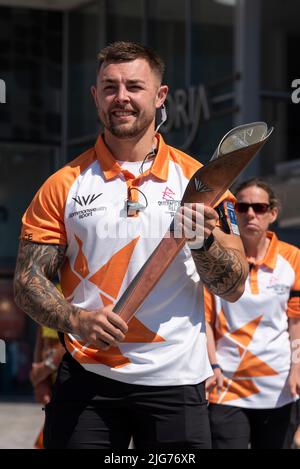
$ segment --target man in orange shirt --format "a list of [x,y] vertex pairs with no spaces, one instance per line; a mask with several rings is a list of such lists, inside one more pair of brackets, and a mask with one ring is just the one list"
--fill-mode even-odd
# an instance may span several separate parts
[[[136,448],[181,447],[210,448],[210,435],[204,385],[205,379],[211,374],[206,347],[202,281],[209,285],[213,291],[232,302],[242,294],[247,273],[247,264],[239,237],[217,225],[218,213],[214,208],[193,206],[177,212],[188,181],[201,164],[186,154],[167,145],[155,128],[156,111],[164,105],[169,88],[162,83],[164,64],[154,51],[135,43],[117,42],[103,49],[99,55],[97,82],[92,91],[98,115],[104,126],[104,133],[98,138],[95,146],[67,165],[47,180],[35,197],[24,216],[15,282],[16,301],[34,320],[64,333],[63,339],[67,352],[60,368],[51,402],[46,407],[45,439],[47,448],[127,448],[132,434]],[[184,225],[197,218],[196,224],[204,234],[205,242],[199,249],[184,247],[128,325],[113,310],[113,305],[130,284],[169,228],[176,212]],[[57,292],[49,280],[59,271],[64,298]],[[233,197],[227,192],[217,205],[224,211]],[[161,227],[160,234],[152,235],[153,228]]]

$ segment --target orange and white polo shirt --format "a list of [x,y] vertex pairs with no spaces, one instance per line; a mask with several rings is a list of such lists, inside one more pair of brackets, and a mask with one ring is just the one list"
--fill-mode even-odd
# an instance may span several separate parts
[[[128,163],[119,164],[109,151],[102,137],[98,138],[95,147],[84,153],[50,177],[37,193],[23,218],[22,238],[35,242],[67,245],[66,260],[60,272],[60,282],[64,296],[73,304],[79,307],[92,310],[116,302],[152,253],[167,230],[178,207],[189,180],[201,164],[187,155],[165,144],[161,136],[157,134],[158,152],[151,166],[141,174],[134,174],[133,164]],[[202,284],[197,273],[189,248],[185,245],[129,324],[129,330],[123,342],[107,351],[99,350],[70,334],[65,334],[65,341],[68,352],[87,370],[122,382],[149,385],[178,385],[199,383],[212,374],[206,348],[205,327]],[[145,206],[137,216],[129,217],[125,208],[129,190],[133,198]],[[232,199],[228,192],[225,197]]]
[[246,408],[271,408],[280,407],[293,401],[287,382],[291,361],[291,349],[288,330],[288,317],[300,318],[300,250],[294,246],[278,240],[274,233],[268,232],[270,240],[269,248],[263,261],[251,268],[242,297],[235,303],[229,303],[212,294],[205,289],[205,305],[206,319],[213,327],[215,334],[217,359],[226,377],[223,388],[218,395],[215,389],[209,396],[209,402]]

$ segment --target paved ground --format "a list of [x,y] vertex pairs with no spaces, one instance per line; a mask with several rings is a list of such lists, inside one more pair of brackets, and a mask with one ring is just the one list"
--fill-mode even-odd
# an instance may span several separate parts
[[0,449],[28,449],[32,448],[35,440],[42,426],[44,418],[44,413],[41,409],[41,405],[31,403],[9,402],[10,403],[0,402]]
[[[42,410],[40,405],[28,402],[0,402],[0,449],[32,449],[36,438],[42,426],[44,419],[44,413]],[[132,443],[128,448],[133,448]],[[298,447],[300,450],[300,445]]]

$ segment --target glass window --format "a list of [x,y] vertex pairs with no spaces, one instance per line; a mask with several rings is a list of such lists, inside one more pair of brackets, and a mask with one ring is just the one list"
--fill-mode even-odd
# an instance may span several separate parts
[[163,2],[159,0],[151,0],[148,5],[148,29],[149,45],[159,52],[166,64],[165,81],[169,84],[171,92],[184,86],[185,76],[185,12],[186,4],[185,0],[164,0]]
[[167,134],[167,142],[178,147],[182,144],[182,125],[174,113],[174,101],[175,99],[174,94],[185,87],[185,62],[186,58],[185,51],[185,28],[186,0],[152,0],[148,2],[148,44],[158,52],[166,64],[166,69],[164,81],[169,87],[169,96],[167,100],[168,121],[166,125],[162,127],[162,133]]
[[1,77],[6,83],[6,104],[0,104],[0,138],[7,141],[50,142],[57,141],[60,137],[61,116],[60,107],[61,85],[61,49],[62,30],[61,13],[15,8],[8,8],[0,7],[0,63]]
[[274,135],[264,150],[263,173],[269,175],[271,167],[275,171],[276,163],[298,159],[300,165],[299,138],[300,104],[292,103],[292,93],[296,89],[291,87],[293,80],[300,79],[300,67],[299,44],[300,37],[299,26],[299,2],[295,1],[286,2],[283,9],[281,0],[266,0],[262,2],[261,59],[262,116],[264,120],[275,127]]
[[[220,140],[226,132],[230,130],[233,125],[233,88],[234,84],[233,73],[233,61],[234,53],[233,46],[234,6],[226,5],[214,0],[192,0],[192,38],[191,42],[192,48],[191,83],[193,90],[194,113],[192,112],[190,120],[190,128],[198,124],[198,132],[194,132],[195,136],[189,150],[196,155],[202,162],[206,162],[213,154]],[[199,88],[199,84],[204,86]]]
[[193,59],[192,66],[192,84],[207,83],[217,80],[233,73],[233,27],[234,7],[232,6],[219,3],[215,0],[200,0],[202,1],[192,0],[192,55]]
[[99,8],[97,3],[72,11],[69,15],[69,93],[68,98],[69,104],[68,121],[69,139],[79,138],[87,134],[96,134],[98,126],[96,113],[94,104],[90,89],[95,83],[96,77],[97,54],[101,48],[99,26]]
[[107,42],[122,41],[127,41],[142,42],[142,6],[143,2],[140,0],[109,0],[107,3]]
[[40,186],[43,182],[54,170],[54,150],[48,148],[19,145],[2,145],[0,147],[0,237],[1,241],[0,246],[0,265],[14,265],[18,246],[22,215]]
[[67,155],[68,162],[69,161],[71,161],[89,149],[93,147],[94,147],[96,140],[97,136],[93,137],[95,138],[88,138],[83,140],[82,142],[78,143],[68,146]]
[[233,101],[233,33],[234,7],[221,4],[213,0],[191,0],[190,23],[187,2],[181,0],[161,2],[157,1],[148,2],[148,13],[149,45],[155,48],[166,62],[166,71],[165,80],[170,89],[167,100],[168,120],[161,130],[166,136],[169,143],[182,149],[204,162],[211,157],[220,138],[232,127]]

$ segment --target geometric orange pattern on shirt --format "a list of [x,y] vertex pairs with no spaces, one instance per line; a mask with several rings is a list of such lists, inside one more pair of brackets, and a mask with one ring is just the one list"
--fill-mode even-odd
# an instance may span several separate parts
[[[99,293],[104,305],[109,305],[117,298],[125,277],[131,257],[139,237],[137,237],[113,255],[106,264],[101,267],[96,273],[91,276],[88,280],[96,285],[100,291]],[[126,365],[130,363],[129,359],[123,355],[119,347],[112,347],[107,351],[103,351],[96,348],[91,344],[84,348],[82,352],[80,350],[83,344],[75,339],[71,340],[69,336],[65,337],[66,346],[75,359],[81,363],[96,364],[103,364],[113,368],[118,368]],[[144,343],[165,342],[163,338],[149,329],[134,316],[128,324],[128,331],[123,343]],[[82,243],[76,235],[76,239],[79,245],[79,251],[77,259],[77,268],[81,270],[84,274],[88,271],[88,265],[82,250]]]
[[239,366],[234,375],[234,378],[247,377],[272,376],[279,373],[276,371],[260,359],[255,355],[248,351],[246,352],[241,348],[239,348],[239,351],[242,357],[243,357],[239,365]]
[[[218,331],[219,339],[223,336],[231,337],[235,342],[239,343],[241,347],[237,346],[241,359],[239,365],[232,378],[232,380],[224,379],[224,384],[221,391],[221,400],[215,389],[210,393],[210,402],[214,403],[218,402],[219,403],[246,397],[260,392],[257,386],[256,386],[251,378],[261,376],[269,376],[278,374],[274,369],[250,352],[246,350],[253,338],[255,332],[263,316],[262,315],[257,317],[240,328],[229,334],[228,328],[225,315],[222,308],[218,316],[218,323],[215,330]],[[229,382],[230,382],[228,389],[226,389]],[[249,378],[251,379],[240,379],[243,378]]]
[[[259,393],[259,390],[255,384],[252,379],[237,380],[239,381],[232,380],[225,395],[219,401],[214,399],[214,402],[224,403],[224,402],[248,397],[248,396]],[[223,386],[226,388],[230,380],[225,377]]]
[[224,336],[229,332],[227,324],[226,317],[224,313],[223,309],[221,309],[217,317],[217,321],[215,329],[215,339],[216,341],[220,339]]
[[256,318],[235,331],[229,334],[229,337],[233,338],[234,340],[238,342],[246,348],[247,348],[250,343],[257,328],[263,316],[261,315]]
[[125,276],[128,269],[128,265],[134,249],[140,237],[137,237],[124,247],[113,255],[106,264],[101,267],[94,275],[88,280],[93,283],[103,292],[116,299],[121,287]]
[[84,354],[79,348],[83,345],[74,339],[72,341],[69,336],[65,335],[65,341],[66,347],[71,355],[78,361],[81,363],[96,364],[100,363],[106,365],[110,367],[117,368],[121,367],[130,363],[129,359],[123,355],[118,347],[111,347],[108,352],[96,348],[91,344],[86,348],[84,350]]
[[[96,284],[101,291],[100,296],[104,305],[109,305],[113,301],[109,298],[117,299],[121,287],[126,274],[132,253],[139,238],[136,238],[112,256],[113,257],[88,280]],[[128,325],[128,331],[125,339],[123,342],[139,343],[156,342],[163,342],[164,339],[149,329],[134,316]],[[106,292],[108,296],[104,296]],[[113,283],[110,279],[113,278]]]
[[124,340],[122,343],[137,343],[158,342],[164,342],[164,339],[160,336],[149,329],[141,322],[134,316],[128,324],[128,331]]
[[[97,349],[91,344],[85,349],[83,354],[78,348],[82,345],[74,339],[72,342],[68,341],[66,343],[68,349],[71,354],[74,353],[73,357],[81,363],[98,364],[100,363],[114,368],[118,368],[130,363],[130,360],[121,353],[119,347],[111,347],[108,352]],[[123,343],[132,343],[161,342],[165,340],[150,330],[136,318],[134,316],[129,324],[129,328]]]
[[81,280],[73,271],[71,268],[70,262],[68,257],[66,257],[65,261],[61,269],[61,278],[60,283],[62,292],[65,298],[69,298],[76,287],[80,284]]
[[112,302],[111,298],[109,298],[106,296],[100,293],[100,297],[102,301],[104,306],[108,306],[108,305],[112,304]]
[[[87,277],[89,273],[88,264],[87,260],[83,253],[82,246],[83,244],[79,237],[75,235],[75,238],[77,242],[79,247],[79,251],[76,257],[74,264],[74,272],[72,269],[68,258],[67,256],[61,271],[61,289],[63,294],[65,298],[69,298],[72,293],[75,289],[80,283],[82,278]],[[77,273],[82,277],[80,279],[76,273]]]

